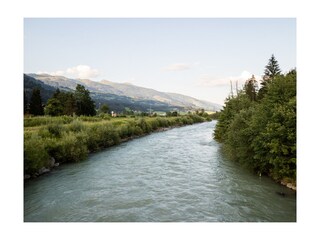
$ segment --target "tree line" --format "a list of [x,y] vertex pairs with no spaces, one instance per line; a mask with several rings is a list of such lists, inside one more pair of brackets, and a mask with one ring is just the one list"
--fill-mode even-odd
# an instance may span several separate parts
[[278,63],[273,54],[265,68],[265,70],[260,89],[254,76],[247,80],[243,88],[234,95],[232,92],[225,102],[225,105],[218,115],[218,121],[214,133],[214,138],[223,144],[223,152],[230,158],[238,162],[259,174],[263,174],[271,176],[275,180],[284,180],[290,182],[295,183],[296,179],[296,70],[294,69],[283,75]]
[[[82,116],[80,115],[88,116],[92,116],[96,115],[95,103],[90,96],[90,92],[82,85],[78,84],[76,87],[75,92],[64,92],[57,89],[53,96],[48,100],[46,105],[44,105],[41,96],[40,89],[36,88],[33,89],[29,102],[26,98],[26,93],[24,100],[24,114],[31,114],[35,116],[43,115],[58,116],[66,115],[70,116],[74,115]],[[106,110],[107,106],[102,106],[102,111]]]

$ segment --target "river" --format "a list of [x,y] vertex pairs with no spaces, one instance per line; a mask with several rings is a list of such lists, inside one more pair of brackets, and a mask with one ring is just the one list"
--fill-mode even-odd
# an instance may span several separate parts
[[[156,133],[121,144],[98,153],[91,154],[88,159],[79,163],[62,165],[49,173],[38,178],[26,182],[24,188],[24,222],[52,222],[85,221],[93,222],[97,221],[108,222],[195,222],[253,222],[257,221],[270,222],[296,222],[296,193],[276,183],[267,177],[260,177],[242,168],[237,164],[223,157],[220,151],[221,145],[211,138],[216,121],[212,121],[173,129],[163,132]],[[285,197],[276,193],[284,191]]]

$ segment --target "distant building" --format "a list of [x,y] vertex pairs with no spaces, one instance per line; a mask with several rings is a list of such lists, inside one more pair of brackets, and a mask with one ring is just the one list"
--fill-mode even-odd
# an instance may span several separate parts
[[113,111],[111,111],[111,116],[113,117],[117,117],[117,114]]

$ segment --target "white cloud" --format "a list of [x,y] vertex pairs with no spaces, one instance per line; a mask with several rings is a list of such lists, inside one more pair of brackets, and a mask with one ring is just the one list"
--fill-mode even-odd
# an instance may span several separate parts
[[91,68],[90,66],[84,65],[77,65],[79,66],[72,67],[65,70],[59,70],[52,72],[38,71],[37,74],[47,74],[55,76],[63,76],[71,78],[90,79],[95,78],[99,76],[99,71],[96,69]]
[[72,77],[84,79],[91,78],[95,78],[99,75],[99,71],[97,69],[93,69],[89,66],[85,65],[78,65],[78,66],[70,68],[69,67],[66,71],[67,74],[72,76]]
[[[243,71],[240,75],[236,76],[225,77],[223,78],[218,78],[212,75],[206,74],[201,75],[197,81],[197,85],[199,86],[208,87],[230,86],[230,83],[231,81],[234,85],[237,81],[239,87],[240,87],[244,84],[247,79],[251,78],[253,74],[247,71]],[[257,75],[255,75],[256,80],[258,81],[262,79],[261,76]]]
[[191,68],[191,64],[181,63],[174,63],[176,64],[172,64],[164,68],[163,69],[163,70],[168,71],[180,71],[187,70]]

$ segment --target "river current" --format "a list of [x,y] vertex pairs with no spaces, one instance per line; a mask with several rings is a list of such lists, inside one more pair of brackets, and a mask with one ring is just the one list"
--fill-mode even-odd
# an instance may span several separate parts
[[[24,222],[69,222],[87,221],[118,222],[233,222],[253,222],[257,221],[278,222],[296,222],[296,193],[276,183],[267,177],[260,177],[241,167],[236,163],[224,158],[220,151],[221,146],[212,137],[215,121],[172,129],[164,132],[154,133],[90,155],[88,159],[79,163],[62,165],[44,176],[26,182],[24,188]],[[276,194],[283,191],[285,195]]]

